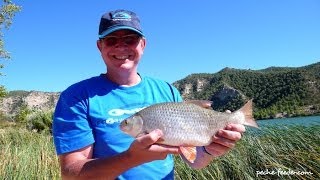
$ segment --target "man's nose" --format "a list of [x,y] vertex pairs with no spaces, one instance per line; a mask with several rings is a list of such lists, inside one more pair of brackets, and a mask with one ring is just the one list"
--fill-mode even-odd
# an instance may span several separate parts
[[115,46],[116,48],[127,47],[127,44],[125,43],[123,38],[118,38],[116,43]]

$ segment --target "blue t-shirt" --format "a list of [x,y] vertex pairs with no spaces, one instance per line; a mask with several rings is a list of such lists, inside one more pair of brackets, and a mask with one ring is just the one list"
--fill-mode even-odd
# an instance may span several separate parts
[[[120,130],[119,125],[122,120],[131,115],[146,107],[156,103],[167,102],[178,102],[183,100],[176,88],[166,82],[148,77],[141,77],[141,82],[135,86],[129,87],[120,86],[110,81],[103,74],[98,76],[79,82],[71,86],[61,93],[60,97],[55,110],[53,121],[53,134],[56,151],[58,155],[74,151],[89,145],[93,144],[93,158],[109,157],[127,150],[134,139]],[[154,161],[137,166],[123,173],[118,179],[173,179],[174,175],[173,165],[174,166],[172,155],[168,155],[166,159]]]

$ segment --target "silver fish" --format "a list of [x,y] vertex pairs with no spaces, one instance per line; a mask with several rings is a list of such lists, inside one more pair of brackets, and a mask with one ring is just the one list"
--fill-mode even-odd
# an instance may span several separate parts
[[158,143],[174,146],[178,146],[185,157],[192,163],[197,155],[193,154],[196,153],[195,148],[197,146],[204,146],[209,145],[212,141],[212,137],[216,134],[219,129],[223,129],[230,123],[247,125],[255,127],[258,127],[252,116],[252,100],[250,100],[241,108],[233,113],[223,112],[218,112],[208,108],[212,106],[210,101],[171,102],[155,104],[141,110],[130,117],[122,121],[119,128],[124,132],[134,137],[136,137],[142,134],[146,134],[156,129],[162,130],[163,134],[162,140]]

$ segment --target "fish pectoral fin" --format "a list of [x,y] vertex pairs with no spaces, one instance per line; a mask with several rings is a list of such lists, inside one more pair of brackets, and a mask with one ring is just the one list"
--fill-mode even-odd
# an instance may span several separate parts
[[194,160],[195,162],[197,152],[196,147],[189,147],[191,146],[187,147],[181,146],[179,148],[184,157],[189,161],[189,162],[194,163]]
[[184,102],[194,104],[203,108],[210,109],[212,110],[213,109],[212,106],[212,101],[204,100],[189,100]]

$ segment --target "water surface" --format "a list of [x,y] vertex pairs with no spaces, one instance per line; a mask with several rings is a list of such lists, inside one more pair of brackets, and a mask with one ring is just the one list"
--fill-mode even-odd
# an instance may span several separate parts
[[261,120],[257,120],[258,125],[262,127],[265,126],[283,126],[298,125],[307,126],[320,125],[320,116],[308,116],[304,117],[295,117],[291,118],[273,119]]

